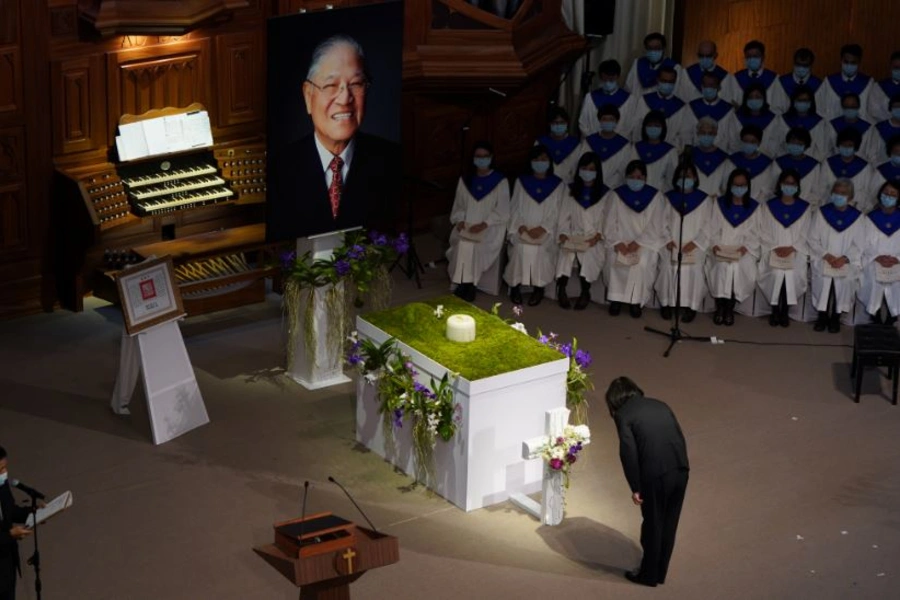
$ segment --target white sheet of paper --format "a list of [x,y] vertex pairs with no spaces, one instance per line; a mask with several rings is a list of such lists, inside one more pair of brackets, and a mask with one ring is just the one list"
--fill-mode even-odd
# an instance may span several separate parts
[[769,262],[771,267],[775,269],[789,270],[794,268],[794,252],[785,257],[781,257],[776,254],[775,249],[770,252]]
[[565,250],[572,252],[585,252],[591,247],[588,242],[589,239],[593,237],[593,235],[589,236],[581,235],[572,235],[567,237],[567,240],[560,246]]
[[827,277],[836,278],[843,278],[849,276],[849,263],[845,264],[839,268],[834,268],[827,261],[823,263],[823,275]]
[[887,268],[875,262],[876,280],[881,283],[892,283],[900,281],[900,264]]
[[[698,248],[694,248],[691,252],[682,251],[682,265],[691,265],[697,263],[697,258],[699,254]],[[672,264],[677,264],[678,260],[678,253],[677,248],[673,247],[671,251],[671,260]]]
[[[62,511],[73,505],[73,496],[71,491],[66,491],[48,503],[44,508],[40,508],[36,511],[37,521],[40,525]],[[34,515],[29,514],[25,524],[28,527],[34,527]]]
[[208,111],[197,111],[183,115],[183,127],[184,137],[188,148],[193,148],[209,146],[213,145],[213,141]]
[[547,236],[546,232],[542,235],[537,238],[533,238],[526,232],[519,234],[520,240],[525,243],[535,245],[539,245],[543,244]]
[[470,229],[466,228],[459,231],[459,236],[463,239],[478,243],[482,241],[487,228],[477,233],[473,233]]
[[740,246],[734,246],[720,245],[718,250],[715,254],[717,260],[728,262],[735,262],[740,260],[742,256],[740,250]]
[[640,257],[638,252],[630,254],[624,254],[616,253],[616,261],[618,265],[630,267],[636,265],[640,262]]

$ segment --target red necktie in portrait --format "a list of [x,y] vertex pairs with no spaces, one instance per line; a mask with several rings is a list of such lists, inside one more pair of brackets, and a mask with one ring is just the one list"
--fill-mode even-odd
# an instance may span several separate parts
[[333,176],[331,184],[329,188],[329,197],[333,214],[333,218],[337,219],[343,183],[342,178],[342,169],[344,162],[339,156],[335,156],[332,160],[329,166]]

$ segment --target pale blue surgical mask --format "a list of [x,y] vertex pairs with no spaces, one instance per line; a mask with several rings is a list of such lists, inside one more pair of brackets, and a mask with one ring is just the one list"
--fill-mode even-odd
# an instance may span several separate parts
[[888,208],[892,208],[896,206],[897,202],[897,198],[893,196],[889,196],[888,194],[882,193],[880,196],[880,202],[883,207]]
[[809,66],[803,65],[794,65],[793,71],[795,78],[800,79],[804,79],[809,76],[811,70]]
[[615,132],[617,125],[617,121],[600,121],[600,130],[603,132]]
[[714,145],[716,136],[707,134],[703,134],[697,136],[698,145],[705,148],[709,148]]
[[3,473],[1,474],[0,475],[0,486],[2,486],[6,484],[8,477],[8,473]]
[[844,76],[848,77],[852,77],[856,75],[858,71],[858,64],[848,63],[842,63],[842,72]]
[[660,138],[662,134],[662,127],[658,126],[654,126],[650,125],[652,126],[647,126],[645,130],[648,138],[652,140],[656,140]]
[[894,167],[900,167],[900,155],[894,154],[893,153],[890,157],[890,161]]
[[660,82],[658,85],[658,89],[661,95],[666,97],[671,96],[674,92],[675,87],[675,83],[671,82]]
[[549,161],[531,161],[531,166],[534,172],[538,174],[546,173],[549,169],[550,165]]
[[751,98],[747,100],[747,107],[752,111],[757,111],[762,109],[764,104],[764,99],[758,98]]
[[602,83],[602,88],[605,93],[610,94],[615,93],[618,89],[618,82],[615,80],[604,80]]
[[799,156],[803,154],[805,150],[805,146],[803,144],[791,143],[787,143],[786,146],[787,152],[792,156]]
[[711,71],[715,66],[715,58],[708,56],[703,56],[698,59],[698,63],[701,69],[705,71]]
[[678,182],[682,189],[686,192],[692,192],[696,184],[695,180],[691,178],[685,178],[687,179],[679,180]]
[[718,95],[718,88],[704,87],[701,92],[703,99],[707,101],[711,101],[715,100]]
[[891,108],[890,113],[892,118],[896,120],[900,121],[900,107],[894,107],[896,108]]
[[852,157],[855,153],[855,148],[852,146],[842,146],[844,145],[838,147],[838,151],[841,157],[847,158]]
[[733,197],[743,198],[748,192],[748,186],[731,186],[730,190]]
[[663,56],[663,50],[646,50],[645,56],[651,64],[655,64],[661,61]]
[[751,71],[757,71],[761,68],[762,64],[762,57],[747,57],[745,60],[745,64],[747,68]]
[[485,157],[474,157],[473,162],[475,167],[479,169],[488,169],[491,164],[492,157],[489,156]]
[[794,197],[798,193],[799,189],[797,185],[785,184],[781,184],[781,190],[782,194],[789,197]]
[[892,80],[896,82],[896,81],[900,81],[900,69],[892,69],[891,74]]
[[807,114],[811,108],[811,101],[796,101],[794,104],[796,111],[801,114]]
[[742,152],[746,155],[752,155],[756,153],[759,149],[759,145],[755,143],[748,142],[744,142],[742,145]]
[[833,205],[838,208],[842,208],[847,205],[849,200],[848,196],[841,194],[833,193],[830,198]]
[[625,182],[629,189],[634,192],[638,192],[642,190],[645,185],[645,181],[641,179],[637,179],[627,178]]
[[578,174],[581,179],[586,182],[591,182],[595,180],[597,176],[597,171],[595,170],[583,169],[579,169]]
[[854,120],[858,118],[859,114],[859,108],[843,108],[843,114],[844,118],[848,120]]
[[552,134],[557,136],[561,136],[566,134],[569,126],[565,123],[550,123],[550,130]]

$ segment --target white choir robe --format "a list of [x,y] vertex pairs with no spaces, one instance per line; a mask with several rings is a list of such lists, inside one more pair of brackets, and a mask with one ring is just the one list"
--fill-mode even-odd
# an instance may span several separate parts
[[[841,98],[842,94],[835,91],[832,82],[832,77],[839,77],[847,82],[847,78],[840,74],[824,77],[822,84],[816,92],[815,97],[816,105],[818,113],[829,120],[837,117],[842,114]],[[868,114],[868,98],[874,81],[868,76],[858,72],[854,79],[864,78],[865,82],[862,86],[862,90],[857,91],[860,101],[859,114],[859,118],[865,120],[872,122]]]
[[[697,261],[693,264],[681,264],[680,306],[697,311],[701,309],[708,292],[704,271],[704,260],[708,247],[710,222],[714,199],[702,191],[697,190],[698,198],[702,198],[698,206],[685,216],[682,235],[683,245],[693,242],[696,246]],[[664,206],[662,210],[662,231],[664,243],[661,247],[659,269],[655,286],[659,301],[662,306],[674,307],[676,303],[676,290],[678,267],[672,258],[678,256],[665,246],[670,242],[678,244],[680,217],[679,211],[673,206],[672,201],[680,203],[680,191],[674,190],[664,196]]]
[[[851,176],[852,171],[842,172],[846,164],[838,157],[833,156],[821,163],[820,187],[818,191],[818,205],[822,205],[830,201],[831,192],[834,182],[841,178],[847,178],[851,180],[854,186],[854,195],[853,204],[865,213],[877,203],[874,197],[878,190],[874,187],[878,179],[876,170],[870,164],[866,164],[862,169]],[[858,161],[856,156],[854,162]]]
[[[450,246],[447,252],[449,277],[453,283],[477,283],[484,272],[490,268],[499,258],[506,236],[506,232],[510,214],[510,195],[508,182],[505,178],[496,185],[493,190],[479,201],[471,194],[462,177],[458,183],[450,218],[452,229],[449,240]],[[469,226],[484,222],[489,225],[480,242],[475,242],[461,238],[456,227],[461,222]]]
[[722,160],[708,175],[705,167],[701,168],[699,162],[702,161],[705,153],[695,146],[693,150],[694,163],[697,168],[698,180],[697,187],[712,196],[718,196],[725,192],[727,184],[728,177],[735,167],[727,157]]
[[[604,102],[606,96],[617,96],[619,91],[612,95],[605,94],[600,90],[595,90],[585,95],[579,117],[578,125],[583,137],[600,132],[598,113],[599,109],[606,103],[617,104],[613,102]],[[638,99],[634,94],[630,94],[622,89],[621,93],[628,94],[628,98],[621,105],[617,105],[620,115],[615,132],[630,139],[635,107]],[[596,105],[599,100],[600,106]]]
[[[600,157],[603,182],[609,189],[614,189],[624,183],[625,176],[624,172],[628,162],[632,159],[633,147],[626,137],[620,136],[626,141],[618,140],[622,145],[618,151],[611,155],[597,151],[603,148],[604,138],[599,134],[593,134],[582,140],[581,147],[576,152],[581,156],[587,152],[596,152]],[[596,150],[591,143],[600,147]]]
[[[585,208],[569,194],[561,202],[559,221],[557,229],[557,240],[560,235],[592,237],[601,232],[610,201],[608,191],[594,204]],[[573,252],[560,247],[556,269],[556,277],[570,276],[576,260],[579,266],[579,276],[592,283],[599,279],[605,262],[606,249],[602,239],[584,252]]]
[[[685,103],[666,118],[667,141],[680,150],[683,144],[682,136],[692,117],[692,113],[689,104]],[[638,143],[642,138],[642,129],[643,121],[647,114],[652,110],[645,98],[641,97],[636,104],[633,116],[633,128],[631,132],[631,140]],[[670,98],[678,98],[674,96]]]
[[[723,117],[717,121],[718,127],[714,144],[716,146],[724,149],[730,147],[734,138],[739,138],[740,125],[736,118],[733,109]],[[681,123],[682,129],[674,139],[678,140],[682,147],[686,145],[698,146],[697,135],[697,127],[699,120],[693,109],[689,106],[688,111]],[[668,134],[670,138],[672,134],[671,130]]]
[[[627,187],[622,186],[610,192],[602,202],[608,202],[609,206],[603,233],[607,254],[606,266],[607,296],[609,301],[643,305],[649,301],[652,293],[660,247],[663,243],[661,227],[662,223],[663,195],[648,185],[640,192],[653,193],[652,198],[641,213],[631,209],[622,197],[633,194]],[[614,246],[619,243],[627,244],[635,240],[639,245],[639,262],[632,266],[622,265],[617,260]]]
[[[783,153],[784,141],[788,131],[785,124],[782,119],[774,115],[765,127],[761,127],[763,132],[763,137],[759,145],[759,152],[771,157],[779,155]],[[742,121],[736,112],[735,119],[736,123],[733,130],[734,134],[730,140],[730,145],[723,148],[733,153],[743,151],[743,142],[740,135],[740,132],[744,125],[752,123],[759,124],[755,119],[750,118],[746,118]]]
[[[884,283],[877,281],[875,258],[882,255],[893,256],[900,259],[900,234],[887,235],[872,222],[872,216],[881,209],[877,209],[864,217],[863,232],[863,249],[861,261],[863,270],[861,285],[858,295],[859,300],[865,304],[867,313],[874,316],[879,311],[883,300],[891,315],[895,317],[900,316],[900,281],[891,283]],[[893,232],[900,228],[900,222],[896,217],[891,221]],[[895,209],[894,215],[898,214]]]
[[[643,142],[637,142],[632,145],[631,156],[628,162],[639,159],[646,163],[647,173],[646,183],[661,192],[672,189],[672,181],[679,162],[678,150],[673,146],[664,142],[669,147],[662,156],[649,163],[648,151],[658,150],[657,145]],[[627,178],[627,173],[623,175]]]
[[[782,286],[784,284],[788,305],[796,305],[799,297],[805,293],[808,285],[808,260],[809,250],[807,237],[813,208],[808,205],[801,216],[794,221],[790,226],[786,227],[772,215],[772,200],[761,206],[760,225],[759,287],[770,306],[778,303]],[[770,253],[775,247],[791,246],[796,250],[791,256],[793,260],[793,269],[772,268],[770,262]],[[794,203],[805,202],[798,198]]]
[[[797,158],[787,155],[777,158],[774,166],[776,174],[780,176],[783,171],[792,168],[802,175],[799,184],[800,191],[799,195],[808,201],[814,208],[830,201],[830,195],[823,200],[821,196],[821,190],[824,185],[823,180],[823,166],[815,159],[805,154]],[[806,170],[807,163],[814,163],[811,169]],[[778,191],[773,189],[770,195],[763,197],[768,197]]]
[[878,122],[891,118],[889,106],[890,98],[895,94],[900,93],[900,81],[894,81],[889,78],[873,83],[870,89],[867,106],[867,111],[870,118],[874,122]]
[[[781,79],[786,75],[782,75],[777,78],[770,88],[770,99],[769,103],[773,112],[780,114],[787,112],[791,105],[790,94],[785,89],[785,85]],[[814,94],[821,85],[821,80],[813,75],[808,76],[804,81],[798,81],[792,72],[788,75],[792,81],[790,85],[794,87],[790,89],[795,89],[801,85],[811,88]]]
[[[558,236],[556,231],[561,203],[568,191],[566,184],[559,180],[553,192],[539,204],[525,191],[520,178],[515,184],[511,204],[511,214],[508,229],[508,238],[510,242],[509,261],[504,272],[504,279],[510,287],[524,284],[542,288],[554,280],[558,248]],[[517,230],[522,226],[532,228],[542,226],[547,232],[542,244],[538,245],[522,242]]]
[[[812,218],[808,238],[810,257],[811,276],[810,289],[813,305],[818,312],[827,312],[831,288],[833,282],[835,294],[835,308],[838,313],[849,312],[853,305],[859,285],[865,216],[851,206],[847,206],[844,211],[840,211],[830,204],[817,211]],[[824,257],[827,253],[837,257],[848,257],[848,275],[844,277],[835,277],[825,276],[823,270],[825,264]],[[823,211],[840,219],[852,219],[856,214],[854,222],[841,231],[834,228],[824,216]]]
[[[867,126],[861,137],[862,138],[858,154],[872,163],[872,158],[868,153],[875,143],[876,145],[878,140],[872,140],[879,137],[879,135],[873,126],[865,122]],[[822,160],[826,160],[828,156],[838,153],[837,144],[838,131],[832,122],[829,122],[825,128],[825,148],[827,149],[826,156]],[[861,121],[856,122],[861,124]]]
[[900,122],[896,125],[889,119],[878,123],[870,129],[871,135],[867,136],[864,147],[862,145],[859,153],[873,165],[879,165],[890,159],[888,152],[887,142],[895,136],[900,136]]
[[[811,128],[807,128],[811,138],[811,145],[806,149],[805,154],[809,155],[819,161],[823,160],[834,153],[834,149],[829,145],[828,131],[831,127],[830,123],[825,119],[821,119]],[[779,140],[777,152],[773,156],[779,156],[787,153],[787,146],[786,137],[791,128],[790,123],[786,120],[784,115],[777,117],[781,121],[779,128],[783,134]]]
[[[733,295],[738,304],[747,299],[753,292],[758,280],[758,262],[760,254],[759,229],[759,220],[764,206],[754,201],[749,205],[754,207],[753,212],[736,226],[724,216],[723,209],[735,211],[726,202],[725,197],[716,200],[711,212],[709,232],[707,244],[710,250],[707,254],[705,268],[707,280],[711,295],[717,298],[730,299]],[[716,246],[734,246],[747,248],[748,252],[737,261],[718,261],[712,249]]]
[[[638,72],[641,64],[649,64],[646,58],[642,56],[635,59],[626,77],[624,88],[634,95],[639,96],[657,89],[655,78],[651,85],[644,86],[641,82]],[[678,87],[678,81],[684,76],[682,66],[670,58],[666,57],[660,61],[655,70],[664,64],[668,65],[673,67],[676,73],[676,90]]]

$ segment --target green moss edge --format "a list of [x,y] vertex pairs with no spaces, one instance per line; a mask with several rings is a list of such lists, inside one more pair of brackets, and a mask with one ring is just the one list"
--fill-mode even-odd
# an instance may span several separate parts
[[[564,357],[561,353],[514,329],[504,320],[454,296],[448,295],[420,302],[415,302],[386,310],[364,314],[363,319],[468,380],[473,381],[557,360]],[[446,338],[446,318],[453,314],[464,314],[472,316],[476,322],[476,340],[467,343],[453,342]],[[433,313],[438,304],[444,306],[444,316],[438,320]]]

